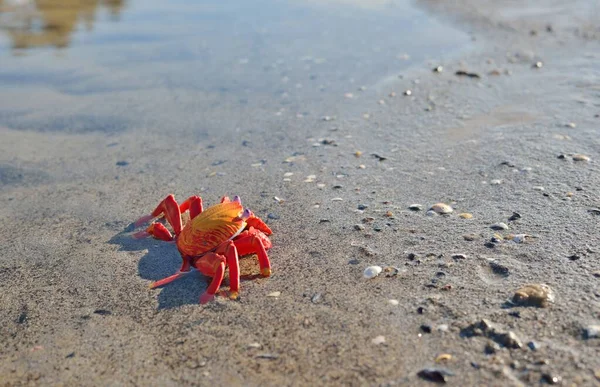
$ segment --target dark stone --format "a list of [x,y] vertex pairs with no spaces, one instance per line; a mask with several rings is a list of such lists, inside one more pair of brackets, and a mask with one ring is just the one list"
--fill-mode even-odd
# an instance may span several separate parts
[[563,379],[559,376],[554,374],[549,373],[546,373],[542,374],[542,381],[543,381],[549,384],[554,385],[559,384],[562,380]]
[[531,341],[527,343],[527,346],[533,351],[535,351],[539,349],[539,344],[533,341]]
[[103,309],[95,309],[93,313],[104,316],[107,315],[111,315],[112,313],[111,311]]
[[426,380],[438,383],[446,383],[449,376],[454,376],[454,373],[448,370],[440,368],[427,368],[419,371],[417,374],[420,377]]
[[129,162],[125,161],[117,161],[116,164],[118,166],[125,166],[129,165]]
[[521,215],[519,213],[515,212],[514,211],[510,218],[507,220],[512,221],[513,221],[517,220],[521,218]]
[[420,327],[421,331],[425,332],[423,333],[428,333],[428,334],[432,332],[432,328],[431,325],[427,324],[422,324]]

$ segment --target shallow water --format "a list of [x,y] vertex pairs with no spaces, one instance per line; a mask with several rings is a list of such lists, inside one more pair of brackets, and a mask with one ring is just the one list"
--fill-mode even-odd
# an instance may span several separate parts
[[196,112],[218,109],[224,113],[233,109],[258,107],[275,112],[285,108],[307,115],[306,105],[330,102],[361,87],[375,85],[380,80],[395,76],[415,65],[428,65],[428,60],[437,61],[467,47],[470,40],[466,34],[439,22],[406,1],[275,1],[174,1],[166,3],[158,1],[102,1],[0,0],[0,125],[14,129],[77,132],[119,132],[137,127],[162,127],[166,125],[192,128]]

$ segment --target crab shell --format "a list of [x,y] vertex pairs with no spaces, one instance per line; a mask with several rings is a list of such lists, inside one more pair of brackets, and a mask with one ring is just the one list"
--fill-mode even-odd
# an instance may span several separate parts
[[208,208],[186,224],[181,233],[177,239],[177,245],[178,249],[182,255],[190,257],[197,257],[212,250],[224,242],[233,238],[240,234],[247,226],[246,222],[242,217],[244,209],[240,202],[233,201],[217,204]]

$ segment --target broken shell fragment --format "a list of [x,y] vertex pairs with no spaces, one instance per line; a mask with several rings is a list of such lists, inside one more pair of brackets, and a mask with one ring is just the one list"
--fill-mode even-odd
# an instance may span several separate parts
[[584,162],[590,161],[590,157],[587,156],[582,154],[574,154],[572,157],[573,160],[576,161],[586,161]]
[[474,216],[472,214],[468,213],[462,213],[458,215],[460,218],[465,219],[470,219]]
[[379,335],[371,340],[373,344],[378,345],[385,343],[385,337],[381,335]]
[[369,279],[375,278],[376,277],[381,273],[383,269],[379,266],[370,266],[365,269],[363,274],[364,278]]
[[388,266],[384,268],[383,271],[384,272],[386,277],[391,277],[395,276],[399,274],[399,269],[396,267],[390,266]]
[[453,211],[452,207],[444,203],[437,203],[432,206],[431,206],[430,210],[434,211],[439,214],[449,214],[453,212]]
[[517,290],[512,297],[512,302],[517,305],[522,306],[546,307],[550,304],[554,302],[555,298],[554,292],[548,285],[542,284],[528,284]]
[[437,363],[444,362],[448,361],[452,359],[452,356],[453,355],[444,353],[445,354],[440,354],[440,355],[436,357],[435,362]]
[[512,239],[511,240],[516,243],[523,243],[530,242],[532,241],[534,237],[530,235],[526,234],[515,234],[517,235],[512,235]]

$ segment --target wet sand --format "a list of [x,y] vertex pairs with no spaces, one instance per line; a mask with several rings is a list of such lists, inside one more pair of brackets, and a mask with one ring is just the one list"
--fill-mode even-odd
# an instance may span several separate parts
[[[590,2],[562,5],[557,1],[502,4],[464,0],[450,7],[435,1],[421,1],[418,6],[473,38],[468,48],[444,57],[421,60],[397,73],[366,82],[341,85],[353,98],[294,99],[281,110],[260,94],[238,107],[238,99],[214,93],[191,101],[185,88],[177,88],[160,106],[143,97],[123,107],[119,117],[132,117],[107,123],[107,130],[87,130],[75,116],[71,132],[53,130],[53,124],[35,131],[17,127],[0,127],[0,237],[0,382],[4,385],[428,385],[417,373],[428,366],[450,370],[449,385],[534,385],[558,378],[565,385],[598,385],[600,381],[600,338],[585,338],[585,327],[600,324],[600,216],[592,210],[600,207],[600,72],[599,9]],[[174,246],[151,240],[133,240],[131,222],[149,211],[169,192],[181,199],[198,192],[209,206],[223,194],[236,195],[273,228],[272,277],[243,280],[239,302],[222,298],[201,307],[197,302],[207,283],[200,275],[191,275],[159,290],[148,290],[148,284],[177,270],[181,261]],[[557,300],[546,308],[512,307],[506,303],[515,290],[528,283],[545,283],[554,290]],[[485,318],[505,332],[512,331],[522,343],[522,348],[508,348],[483,335],[469,337],[470,327]],[[52,111],[52,103],[87,101],[49,91],[39,102],[22,99],[2,102]],[[190,118],[168,132],[143,114],[162,110]],[[398,267],[398,276],[363,279],[363,270],[370,265]],[[532,234],[530,243],[489,243],[494,234]],[[451,204],[455,211],[450,216],[426,216],[427,208],[438,201]],[[254,257],[242,259],[243,274],[259,273]],[[489,225],[504,221],[511,229],[494,232]],[[40,126],[46,116],[33,116],[27,122]],[[588,155],[590,162],[573,161],[572,154]],[[479,74],[479,78],[454,75],[460,70]],[[435,359],[446,352],[452,359],[438,364]],[[407,209],[413,203],[423,204],[421,212]],[[129,98],[125,84],[119,98]],[[471,213],[473,218],[461,219],[458,213]],[[508,222],[514,211],[522,217]]]

